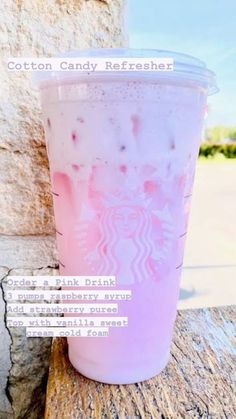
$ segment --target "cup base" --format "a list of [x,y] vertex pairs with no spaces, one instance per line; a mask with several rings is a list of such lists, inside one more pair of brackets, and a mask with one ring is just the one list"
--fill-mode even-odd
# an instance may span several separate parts
[[114,367],[115,366],[111,367],[111,371],[107,371],[107,366],[105,373],[100,372],[105,369],[102,364],[94,366],[94,364],[84,360],[78,357],[73,356],[69,351],[68,355],[71,363],[76,370],[85,377],[101,383],[108,384],[120,385],[131,384],[142,382],[150,379],[161,373],[163,369],[167,366],[170,356],[170,350],[154,367],[152,362],[151,366],[146,365],[142,370],[138,364],[136,368],[132,367],[129,371],[127,368],[123,371],[119,366],[114,372]]

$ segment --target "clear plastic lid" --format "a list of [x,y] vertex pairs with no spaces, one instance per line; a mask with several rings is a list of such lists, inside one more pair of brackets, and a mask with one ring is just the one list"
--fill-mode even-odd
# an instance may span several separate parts
[[207,68],[205,63],[198,59],[192,56],[167,50],[143,49],[136,49],[122,48],[118,49],[108,48],[98,48],[94,49],[89,49],[73,51],[61,54],[55,58],[78,58],[78,63],[80,58],[124,58],[124,60],[130,58],[172,58],[174,62],[173,67],[173,71],[130,71],[124,70],[114,71],[103,71],[87,72],[78,70],[74,71],[39,71],[33,72],[32,79],[35,86],[42,88],[54,84],[61,85],[77,81],[94,80],[110,81],[112,79],[124,79],[139,80],[144,78],[151,81],[161,79],[166,80],[174,79],[176,83],[181,82],[182,84],[186,81],[202,87],[206,89],[208,94],[210,95],[218,92],[215,73]]

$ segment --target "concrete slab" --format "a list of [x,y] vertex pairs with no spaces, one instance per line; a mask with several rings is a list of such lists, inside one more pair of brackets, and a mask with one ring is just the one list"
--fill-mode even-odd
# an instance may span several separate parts
[[189,225],[189,230],[186,244],[183,273],[182,275],[179,308],[189,308],[206,307],[232,304],[236,304],[236,183],[236,160],[227,160],[224,162],[199,162],[197,167]]

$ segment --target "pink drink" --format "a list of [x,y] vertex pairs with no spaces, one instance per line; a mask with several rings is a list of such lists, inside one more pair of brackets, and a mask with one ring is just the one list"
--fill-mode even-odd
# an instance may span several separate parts
[[198,154],[209,83],[171,75],[163,77],[153,73],[147,77],[138,73],[131,77],[106,73],[100,79],[93,76],[62,80],[59,84],[51,83],[44,84],[41,93],[51,176],[61,275],[116,275],[117,289],[133,291],[131,301],[118,302],[119,312],[114,316],[127,316],[129,320],[128,328],[110,328],[109,338],[68,338],[69,354],[70,361],[78,371],[88,377],[102,382],[118,384],[132,383],[147,379],[159,373],[168,362],[179,291],[179,284],[196,161]]

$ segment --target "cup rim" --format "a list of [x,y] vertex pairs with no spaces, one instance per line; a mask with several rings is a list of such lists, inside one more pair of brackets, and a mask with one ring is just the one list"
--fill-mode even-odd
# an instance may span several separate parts
[[158,80],[162,81],[175,80],[178,85],[178,82],[189,84],[189,82],[205,89],[207,94],[210,95],[217,93],[219,90],[216,81],[216,76],[214,72],[207,68],[206,64],[196,57],[183,53],[168,50],[148,49],[122,48],[87,48],[89,49],[73,50],[58,55],[54,58],[112,58],[170,58],[174,59],[174,67],[173,71],[131,71],[123,70],[108,72],[110,71],[83,72],[78,70],[74,71],[36,71],[32,73],[32,78],[33,84],[40,89],[55,84],[63,85],[69,82],[95,80],[109,81],[112,79],[123,80],[127,79],[134,80],[156,81]]

